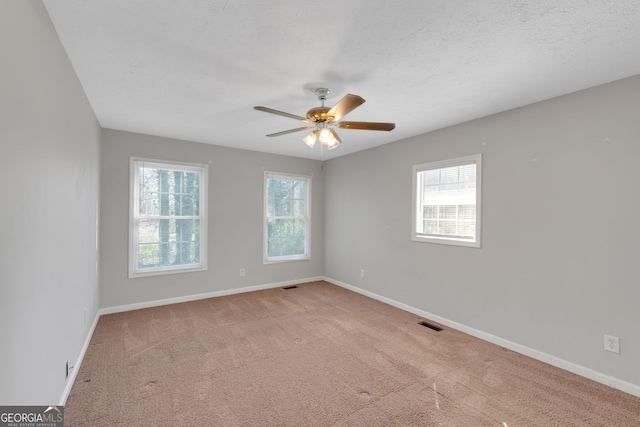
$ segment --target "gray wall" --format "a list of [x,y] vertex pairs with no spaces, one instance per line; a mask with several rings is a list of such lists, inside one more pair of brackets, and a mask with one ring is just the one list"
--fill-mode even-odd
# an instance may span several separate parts
[[[640,280],[638,276],[638,251],[640,200],[640,77],[634,77],[332,160],[325,164],[325,276],[356,287],[636,385],[640,385]],[[410,236],[412,165],[478,153],[483,153],[483,216],[481,249],[412,242]],[[621,355],[603,351],[604,333],[621,337]],[[365,269],[366,277],[360,279],[360,269]]]
[[[102,173],[101,204],[100,290],[102,307],[111,307],[166,299],[322,276],[324,264],[323,235],[323,174],[320,162],[295,158],[111,130],[103,130],[101,160]],[[128,279],[129,160],[131,156],[157,159],[209,164],[209,201],[208,271]],[[264,265],[262,252],[263,170],[312,176],[312,205],[311,260]],[[240,268],[245,268],[247,276],[239,277]]]
[[0,1],[0,199],[0,338],[0,404],[45,405],[58,404],[66,385],[65,360],[75,363],[97,312],[98,300],[96,222],[99,197],[99,126],[45,9],[40,1]]

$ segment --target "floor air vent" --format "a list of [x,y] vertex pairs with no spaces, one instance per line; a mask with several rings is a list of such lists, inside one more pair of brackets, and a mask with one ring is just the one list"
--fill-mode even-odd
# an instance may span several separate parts
[[426,327],[438,332],[443,330],[442,328],[435,325],[429,323],[425,321],[421,321],[423,322],[419,322],[419,324]]
[[297,288],[297,286],[293,285],[294,286],[283,287],[282,289],[286,290],[293,289]]

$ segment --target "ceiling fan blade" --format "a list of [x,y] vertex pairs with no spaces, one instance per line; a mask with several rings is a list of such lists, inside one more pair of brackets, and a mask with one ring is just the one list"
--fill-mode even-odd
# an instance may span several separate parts
[[395,127],[395,123],[366,122],[343,121],[339,123],[338,122],[337,127],[345,129],[367,130],[388,131],[392,131]]
[[310,122],[310,120],[304,117],[284,112],[266,107],[260,106],[254,106],[255,111],[256,110],[274,114],[283,116],[306,122]]
[[337,121],[356,108],[365,102],[363,98],[357,95],[347,94],[332,108],[327,112],[327,116],[332,116],[334,117],[333,121]]
[[273,137],[296,132],[308,129],[311,127],[307,126],[303,126],[305,127],[301,127],[293,129],[283,131],[266,135],[268,137]]

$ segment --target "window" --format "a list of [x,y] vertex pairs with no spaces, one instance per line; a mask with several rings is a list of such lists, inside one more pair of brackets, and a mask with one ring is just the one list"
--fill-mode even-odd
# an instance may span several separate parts
[[481,155],[475,155],[466,157],[418,165],[413,167],[413,197],[412,240],[422,242],[427,242],[476,247],[480,247],[481,191]]
[[130,193],[130,240],[129,277],[136,277],[194,271],[206,270],[207,187],[208,165],[173,163],[131,158]]
[[264,227],[264,263],[310,259],[309,242],[310,219],[309,215],[310,207],[310,196],[311,177],[265,172],[265,204]]

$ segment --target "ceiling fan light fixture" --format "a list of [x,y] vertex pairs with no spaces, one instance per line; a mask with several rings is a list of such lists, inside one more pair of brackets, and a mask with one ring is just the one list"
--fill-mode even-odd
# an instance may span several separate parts
[[340,141],[334,138],[330,143],[326,144],[328,149],[331,150],[336,148],[340,143]]
[[319,130],[319,136],[320,142],[324,144],[324,145],[328,145],[332,143],[335,139],[328,128],[327,129],[326,127]]
[[341,141],[337,133],[332,129],[326,129],[327,131],[329,141],[325,144],[329,150],[331,150],[337,147],[341,142]]
[[306,136],[303,140],[310,148],[313,148],[318,138],[319,131],[318,130],[314,130]]

